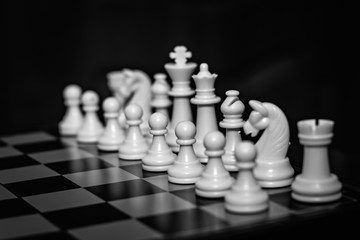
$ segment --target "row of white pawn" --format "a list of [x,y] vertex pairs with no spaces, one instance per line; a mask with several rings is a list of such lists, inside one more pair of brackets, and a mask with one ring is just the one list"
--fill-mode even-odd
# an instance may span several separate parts
[[[195,142],[196,127],[192,121],[181,121],[175,128],[175,134],[180,148],[178,154],[173,153],[166,141],[168,118],[165,114],[158,112],[153,113],[149,119],[150,133],[153,137],[150,143],[144,136],[140,128],[142,113],[141,107],[136,104],[128,105],[124,111],[128,128],[125,134],[118,121],[120,107],[118,101],[112,97],[105,99],[103,103],[104,116],[107,124],[104,128],[97,116],[99,97],[94,91],[86,91],[81,97],[81,88],[75,85],[70,85],[64,90],[65,104],[69,107],[63,119],[59,124],[60,135],[76,136],[77,141],[83,143],[97,143],[98,149],[106,151],[118,151],[119,158],[125,160],[141,160],[143,170],[157,172],[167,171],[169,182],[177,184],[195,184],[195,189],[198,196],[209,198],[225,198],[225,208],[230,211],[240,213],[246,213],[262,211],[268,209],[268,193],[258,185],[253,173],[257,151],[254,145],[251,141],[239,142],[235,148],[235,155],[239,171],[236,181],[225,168],[222,160],[226,139],[220,131],[209,132],[204,139],[205,153],[209,159],[206,165],[201,164],[195,154],[193,146]],[[79,108],[80,98],[86,116],[83,117]]]

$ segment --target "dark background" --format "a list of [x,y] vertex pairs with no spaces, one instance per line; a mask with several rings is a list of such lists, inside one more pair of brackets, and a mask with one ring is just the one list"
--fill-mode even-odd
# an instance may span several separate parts
[[[126,1],[102,0],[98,1],[8,1],[6,10],[7,74],[1,88],[2,107],[0,131],[1,135],[19,132],[56,128],[65,111],[62,95],[63,87],[74,82],[86,90],[96,90],[101,100],[110,95],[105,76],[107,72],[127,68],[144,70],[151,78],[156,72],[165,72],[164,64],[172,61],[168,55],[176,45],[185,45],[193,54],[191,61],[198,63],[207,62],[211,72],[219,74],[215,84],[216,92],[223,100],[227,90],[235,89],[240,91],[240,97],[247,108],[243,116],[246,120],[250,109],[247,103],[250,99],[272,102],[280,107],[287,115],[291,131],[291,140],[295,147],[298,141],[296,123],[300,120],[310,118],[324,118],[335,120],[334,136],[331,150],[336,158],[337,164],[344,165],[355,174],[354,166],[359,166],[359,129],[356,116],[359,107],[355,104],[358,100],[355,82],[358,76],[355,72],[358,66],[350,56],[358,57],[354,51],[358,41],[354,38],[359,25],[351,19],[353,15],[349,11],[352,7],[339,2],[335,5],[298,1],[281,2],[275,1],[146,1],[134,0]],[[223,119],[217,105],[218,121]]]

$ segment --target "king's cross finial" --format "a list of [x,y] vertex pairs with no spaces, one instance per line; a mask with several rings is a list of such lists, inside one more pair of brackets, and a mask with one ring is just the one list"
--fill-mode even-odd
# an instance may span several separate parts
[[174,59],[175,63],[179,65],[183,65],[186,64],[187,60],[187,59],[192,57],[192,53],[189,51],[186,50],[188,49],[184,46],[177,46],[174,48],[174,52],[171,52],[170,54],[170,58],[173,59]]

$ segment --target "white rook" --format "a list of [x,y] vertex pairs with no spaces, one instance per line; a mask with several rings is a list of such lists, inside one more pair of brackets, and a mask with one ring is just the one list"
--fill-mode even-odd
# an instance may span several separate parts
[[317,122],[313,119],[309,120],[303,120],[298,122],[298,136],[301,144],[304,145],[304,149],[302,173],[297,176],[291,186],[292,190],[292,198],[299,201],[304,202],[317,203],[334,201],[340,198],[342,185],[339,181],[336,175],[332,174],[330,170],[328,152],[328,146],[331,142],[333,135],[333,131],[334,121],[321,119]]

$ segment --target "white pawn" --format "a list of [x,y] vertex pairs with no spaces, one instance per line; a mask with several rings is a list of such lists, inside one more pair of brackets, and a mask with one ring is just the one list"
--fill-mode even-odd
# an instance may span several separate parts
[[173,163],[177,155],[173,153],[171,149],[166,142],[165,135],[167,132],[168,118],[164,114],[159,112],[155,112],[150,116],[149,120],[150,132],[153,136],[152,140],[151,145],[146,156],[142,160],[142,168],[147,171],[157,172],[166,171]]
[[142,122],[142,117],[143,113],[142,109],[138,104],[132,103],[126,107],[124,112],[126,120],[128,127],[127,133],[124,141],[119,147],[119,153],[118,155],[120,159],[129,160],[139,160],[146,156],[147,152],[149,148],[148,142],[143,135],[141,131],[140,126]]
[[118,100],[114,97],[108,97],[103,101],[103,105],[104,117],[106,121],[106,125],[105,129],[103,133],[100,137],[98,143],[98,148],[103,151],[118,151],[119,145],[124,141],[125,137],[125,132],[120,126],[118,119],[120,108],[120,104]]
[[269,208],[269,197],[267,192],[261,188],[261,187],[257,182],[253,173],[253,170],[256,164],[255,160],[257,156],[257,151],[255,146],[252,142],[248,141],[244,141],[237,144],[235,150],[235,154],[239,171],[236,181],[229,192],[225,196],[225,206],[226,210],[237,213],[250,213],[263,211]]
[[176,125],[175,130],[175,134],[177,138],[176,143],[180,146],[178,154],[175,160],[173,165],[168,169],[168,178],[169,182],[180,184],[192,184],[196,182],[200,177],[203,170],[203,166],[198,159],[195,154],[193,146],[196,140],[195,141],[196,128],[193,122],[189,121],[181,121]]
[[221,157],[224,153],[225,139],[224,135],[218,131],[214,131],[205,135],[204,139],[205,153],[208,157],[208,161],[202,174],[199,180],[195,184],[196,188],[195,191],[197,195],[204,197],[211,198],[215,198],[224,197],[231,187],[234,182],[234,180],[224,166]]
[[102,124],[97,115],[99,100],[98,94],[91,90],[87,90],[82,96],[81,101],[82,99],[83,108],[85,115],[84,121],[81,127],[78,132],[77,137],[77,141],[83,143],[96,143],[101,135],[104,129]]
[[82,125],[83,121],[83,116],[80,107],[80,100],[82,91],[80,87],[78,85],[72,84],[66,87],[63,92],[63,96],[65,100],[65,104],[67,108],[66,112],[63,118],[59,124],[59,131],[60,135],[65,136],[75,136]]

